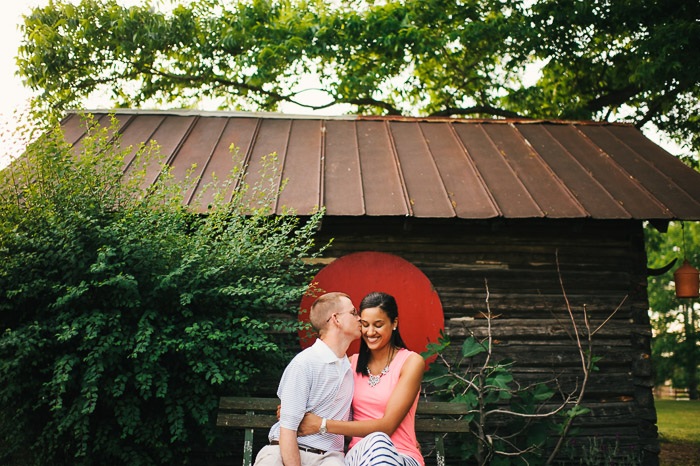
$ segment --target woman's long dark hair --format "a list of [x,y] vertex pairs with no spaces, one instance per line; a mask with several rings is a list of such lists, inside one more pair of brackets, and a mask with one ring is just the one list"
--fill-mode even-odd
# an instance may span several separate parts
[[[398,308],[394,297],[386,293],[380,292],[372,292],[363,298],[360,304],[360,316],[364,309],[373,308],[381,308],[387,315],[393,324],[398,317]],[[361,338],[356,371],[358,374],[365,375],[371,352],[363,338]],[[401,337],[398,327],[392,333],[390,343],[394,348],[407,348]]]

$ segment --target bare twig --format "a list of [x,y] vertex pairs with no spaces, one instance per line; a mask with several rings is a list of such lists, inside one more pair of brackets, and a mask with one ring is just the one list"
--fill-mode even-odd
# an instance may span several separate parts
[[620,309],[627,299],[629,295],[626,295],[622,300],[615,310],[609,315],[607,319],[606,319],[591,333],[591,337],[601,329],[615,314]]
[[[572,409],[578,407],[582,401],[588,381],[589,373],[589,363],[586,359],[580,338],[580,334],[567,296],[562,277],[559,263],[558,250],[556,250],[555,255],[558,276],[568,312],[573,326],[582,366],[584,376],[580,391]],[[547,465],[551,464],[561,448],[574,420],[574,416],[569,416],[555,447],[545,463]],[[589,349],[590,349],[591,336],[589,331],[588,335]],[[588,327],[587,316],[584,309],[584,317]],[[591,354],[589,350],[589,360]]]

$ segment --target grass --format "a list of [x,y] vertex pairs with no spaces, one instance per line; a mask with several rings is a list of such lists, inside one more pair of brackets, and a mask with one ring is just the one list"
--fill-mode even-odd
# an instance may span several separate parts
[[655,400],[657,413],[658,427],[661,441],[676,443],[694,443],[700,445],[700,401]]
[[657,413],[659,437],[661,443],[660,466],[700,466],[700,401],[655,400]]

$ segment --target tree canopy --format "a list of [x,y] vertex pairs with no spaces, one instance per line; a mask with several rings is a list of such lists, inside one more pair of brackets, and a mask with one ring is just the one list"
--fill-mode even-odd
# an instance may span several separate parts
[[[480,116],[629,121],[640,127],[650,122],[694,151],[700,148],[700,55],[700,3],[681,0],[630,1],[580,0],[407,0],[325,2],[320,0],[196,0],[159,12],[150,4],[125,9],[112,0],[83,0],[77,5],[58,0],[25,16],[24,39],[18,56],[19,72],[31,88],[45,91],[41,102],[54,110],[78,105],[97,89],[109,89],[116,105],[133,107],[156,103],[194,106],[201,98],[213,98],[224,109],[276,110],[281,103],[290,102],[318,110],[336,104],[350,104],[355,111],[365,113],[429,116]],[[308,99],[301,78],[308,74],[317,76],[326,99],[323,103]],[[535,83],[523,78],[529,69],[539,73]]]

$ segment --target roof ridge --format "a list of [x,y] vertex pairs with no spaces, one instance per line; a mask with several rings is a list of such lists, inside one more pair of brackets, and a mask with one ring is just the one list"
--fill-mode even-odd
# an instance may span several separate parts
[[541,124],[611,126],[633,126],[633,123],[584,120],[570,120],[519,118],[453,118],[441,116],[412,116],[390,115],[326,115],[304,114],[288,114],[277,112],[213,111],[193,109],[68,109],[66,114],[80,113],[103,114],[109,113],[135,115],[162,115],[241,118],[282,119],[340,120],[352,121],[357,120],[365,121],[448,122],[475,124]]

